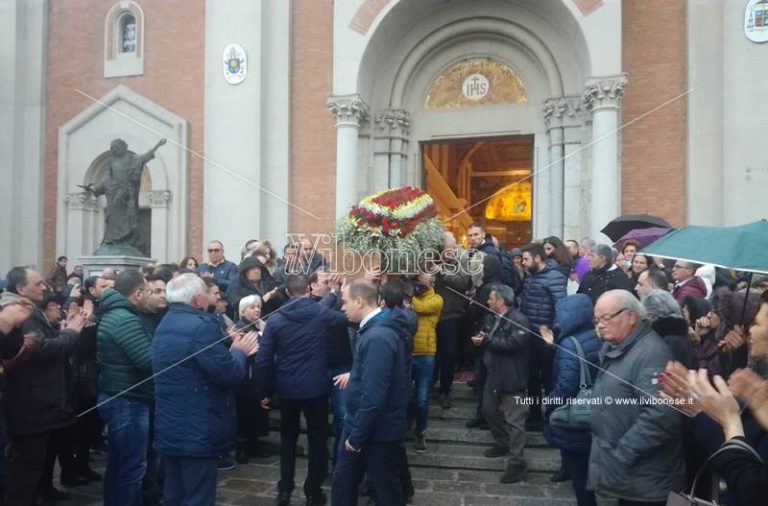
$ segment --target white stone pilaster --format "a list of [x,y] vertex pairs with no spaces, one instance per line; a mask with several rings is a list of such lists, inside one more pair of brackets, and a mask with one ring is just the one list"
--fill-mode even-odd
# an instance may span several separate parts
[[[388,109],[390,110],[376,111],[373,115],[373,132],[375,137],[380,140],[379,146],[385,146],[384,150],[375,152],[375,159],[386,159],[387,174],[386,183],[382,188],[372,189],[377,190],[387,187],[392,188],[403,186],[404,182],[403,172],[407,157],[408,138],[410,131],[410,115],[408,111],[401,109]],[[379,167],[385,164],[374,161],[374,166]]]
[[585,87],[584,102],[592,117],[592,156],[590,234],[593,238],[605,240],[599,231],[610,221],[621,214],[621,176],[619,158],[619,138],[618,134],[620,110],[624,89],[628,81],[625,73],[616,76],[594,77],[589,79]]
[[369,118],[369,107],[357,93],[352,95],[332,96],[327,100],[327,105],[334,117],[337,130],[336,202],[335,215],[340,216],[359,200],[360,187],[359,182],[363,180],[359,175],[360,169],[358,165],[358,135],[361,123]]

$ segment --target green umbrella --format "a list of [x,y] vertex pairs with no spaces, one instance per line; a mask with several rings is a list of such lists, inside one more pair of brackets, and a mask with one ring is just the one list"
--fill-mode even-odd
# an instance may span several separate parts
[[665,258],[678,259],[701,264],[712,264],[716,266],[743,271],[762,273],[768,273],[768,221],[762,220],[740,226],[726,227],[689,226],[670,232],[642,250],[646,254]]

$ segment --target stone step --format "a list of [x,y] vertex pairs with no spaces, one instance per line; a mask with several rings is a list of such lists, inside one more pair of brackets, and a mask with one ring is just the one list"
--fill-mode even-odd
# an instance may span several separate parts
[[[493,438],[489,430],[469,429],[465,427],[465,419],[429,419],[427,433],[428,440],[442,442],[472,444],[478,444],[487,447],[493,444]],[[548,447],[547,442],[541,432],[526,432],[526,447]],[[280,431],[280,420],[279,413],[273,411],[270,415],[270,429],[276,432]],[[306,423],[302,417],[300,424],[302,433],[306,433]],[[329,423],[329,435],[333,435],[333,427]],[[408,433],[407,437],[410,441],[414,435]]]
[[[415,467],[441,468],[451,470],[471,470],[504,471],[506,467],[506,458],[488,458],[483,455],[488,446],[483,445],[456,444],[435,442],[428,439],[427,444],[428,449],[426,453],[418,454],[414,452],[411,442],[406,443],[409,465]],[[533,473],[552,473],[560,469],[560,456],[557,450],[550,448],[526,448],[524,456],[528,464],[529,471]],[[280,434],[270,432],[269,436],[259,439],[265,444],[276,454],[279,454]],[[308,447],[306,435],[300,434],[297,444],[297,455],[306,456]]]

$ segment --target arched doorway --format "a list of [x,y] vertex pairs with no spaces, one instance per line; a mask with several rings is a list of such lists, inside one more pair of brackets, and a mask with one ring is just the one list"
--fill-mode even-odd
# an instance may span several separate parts
[[[532,212],[529,232],[520,235],[510,221],[503,229],[511,244],[551,234],[577,236],[586,235],[590,220],[584,191],[590,185],[588,156],[570,157],[563,156],[589,142],[591,129],[582,106],[584,89],[591,72],[590,53],[579,23],[564,2],[549,1],[522,3],[494,0],[471,2],[437,3],[426,0],[403,0],[389,3],[366,33],[366,43],[354,85],[345,87],[358,90],[358,94],[338,97],[343,100],[352,97],[365,105],[353,104],[360,123],[355,149],[363,169],[353,194],[346,197],[347,201],[388,186],[411,185],[429,189],[429,161],[436,148],[458,150],[460,146],[492,140],[504,143],[524,138],[528,145],[528,173],[521,175],[530,184]],[[434,105],[435,90],[442,86],[442,106]],[[339,133],[339,154],[350,144]],[[498,179],[497,192],[512,183],[502,177]],[[452,214],[455,227],[468,219]],[[343,89],[344,77],[339,77],[334,89]],[[337,118],[337,129],[349,128]],[[458,181],[444,181],[448,187],[456,187]],[[512,89],[522,93],[524,99],[511,93]],[[453,205],[462,199],[454,193]]]

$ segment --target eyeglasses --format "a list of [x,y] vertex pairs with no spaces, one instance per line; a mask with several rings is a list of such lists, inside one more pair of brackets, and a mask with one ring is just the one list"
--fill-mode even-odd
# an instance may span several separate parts
[[208,253],[213,253],[220,252],[223,250],[219,249],[207,249]]
[[605,324],[612,320],[628,309],[629,308],[623,308],[611,315],[607,316],[598,317],[593,319],[593,323],[596,325],[600,323],[604,323]]

